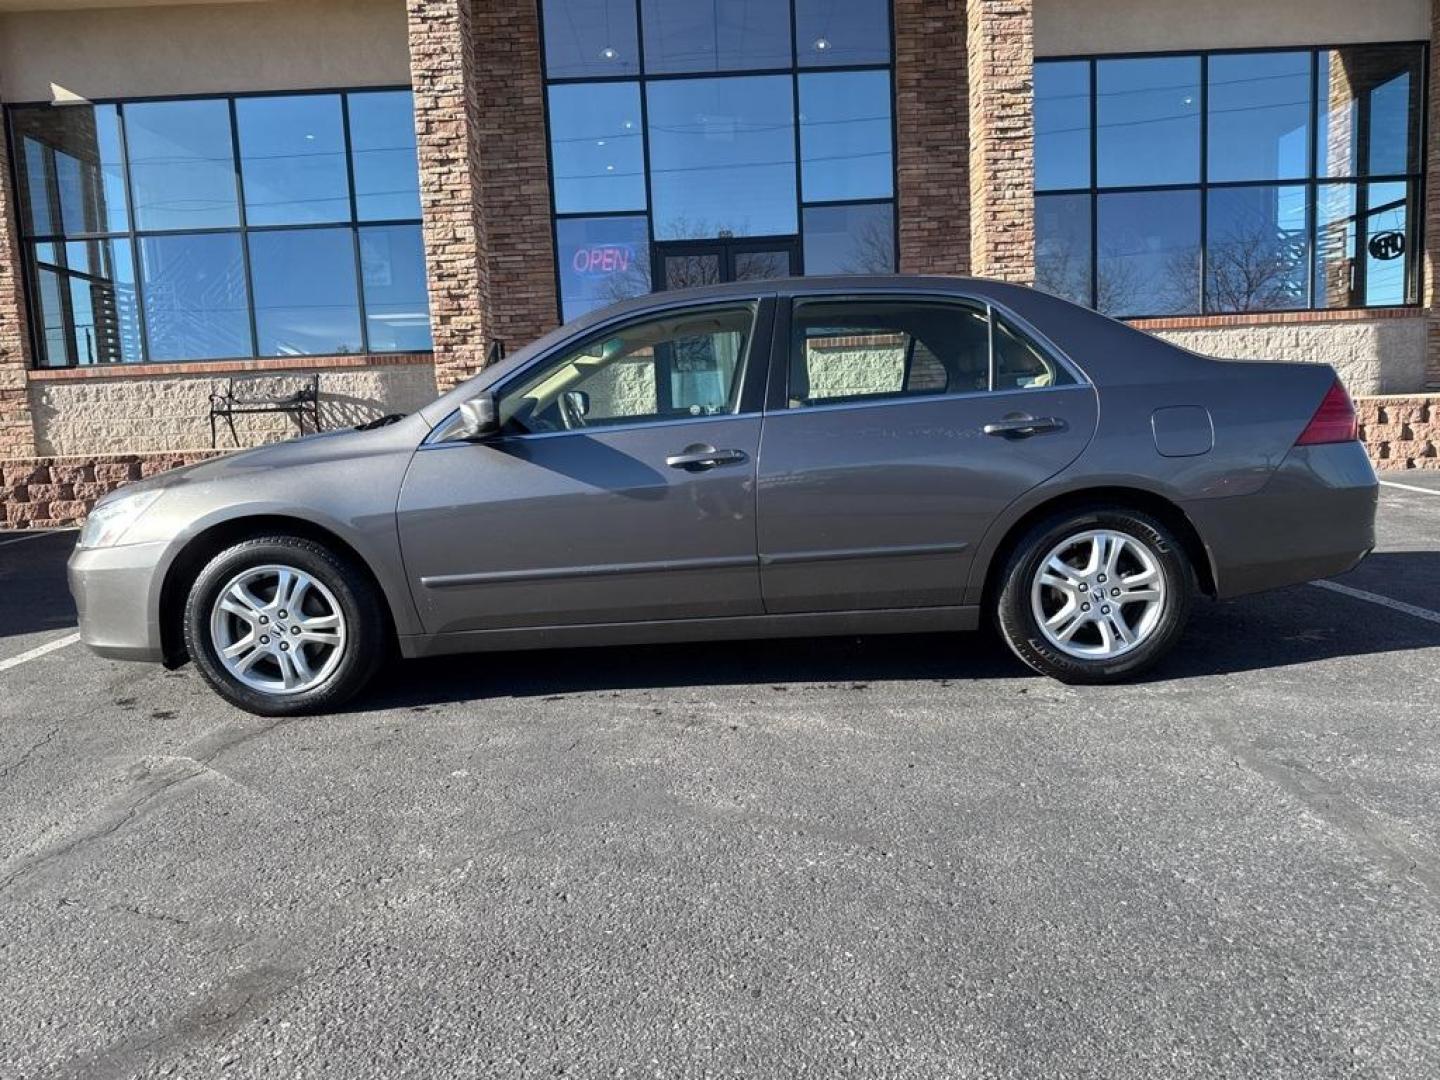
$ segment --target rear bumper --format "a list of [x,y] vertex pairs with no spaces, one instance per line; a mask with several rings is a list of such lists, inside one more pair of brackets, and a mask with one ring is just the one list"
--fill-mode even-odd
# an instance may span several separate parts
[[69,585],[77,607],[82,642],[98,655],[111,658],[159,662],[163,657],[158,612],[158,575],[165,542],[94,549],[77,548],[66,567]]
[[1261,490],[1251,495],[1185,502],[1183,508],[1198,530],[1210,556],[1219,598],[1226,598],[1336,575],[1351,569],[1374,548],[1378,481],[1362,446],[1357,442],[1294,447]]

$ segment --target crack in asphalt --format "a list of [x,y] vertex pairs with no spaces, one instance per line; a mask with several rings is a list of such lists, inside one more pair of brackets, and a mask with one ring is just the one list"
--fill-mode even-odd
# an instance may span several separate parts
[[0,894],[7,893],[15,884],[83,847],[111,836],[132,822],[170,791],[209,772],[226,775],[212,768],[213,762],[223,754],[247,742],[272,733],[296,718],[284,717],[255,728],[221,728],[203,737],[186,753],[171,759],[159,768],[152,768],[149,759],[141,759],[131,770],[136,787],[109,803],[90,818],[89,825],[30,854],[11,861],[0,874]]
[[1381,816],[1353,802],[1332,782],[1301,763],[1270,758],[1239,734],[1233,721],[1209,716],[1208,722],[1215,736],[1234,764],[1270,782],[1312,814],[1342,834],[1368,858],[1394,877],[1418,885],[1433,899],[1440,899],[1440,859],[1387,825]]
[[52,741],[61,729],[62,725],[56,724],[37,742],[32,745],[13,761],[3,767],[0,767],[0,780],[8,779],[12,774],[28,762],[33,756],[37,752]]

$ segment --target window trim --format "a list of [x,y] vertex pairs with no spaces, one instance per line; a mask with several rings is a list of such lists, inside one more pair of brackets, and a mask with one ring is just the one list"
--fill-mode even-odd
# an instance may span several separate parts
[[[19,259],[18,273],[26,306],[26,340],[30,350],[28,370],[48,372],[95,368],[119,374],[141,368],[166,368],[178,364],[244,363],[252,361],[287,362],[290,367],[302,366],[315,356],[429,355],[433,348],[375,350],[371,347],[361,259],[361,231],[370,227],[415,226],[423,230],[424,217],[358,220],[349,99],[353,94],[415,92],[411,84],[377,84],[278,90],[97,97],[70,104],[48,99],[3,102],[5,136],[11,148],[8,179],[15,194],[14,221]],[[236,102],[243,99],[298,97],[306,96],[339,96],[350,214],[348,220],[272,225],[249,225],[246,215]],[[56,109],[117,106],[122,175],[129,229],[125,231],[90,231],[71,234],[43,233],[27,234],[20,212],[21,170],[14,125],[15,111],[44,108]],[[134,195],[124,110],[127,105],[204,100],[222,101],[229,113],[231,150],[237,201],[236,225],[165,229],[139,229],[134,210]],[[253,232],[295,231],[311,229],[347,229],[351,233],[362,344],[360,352],[272,356],[259,353],[248,235]],[[152,360],[140,250],[141,241],[153,237],[234,234],[240,238],[252,352],[234,356]],[[42,364],[46,353],[36,317],[39,261],[31,254],[36,245],[97,241],[121,242],[130,245],[135,278],[134,292],[143,361],[81,364],[67,340],[64,364]],[[69,270],[46,264],[50,270]]]
[[[896,16],[893,3],[885,0],[889,60],[883,63],[807,66],[800,65],[795,0],[785,0],[789,14],[791,63],[779,68],[657,73],[646,72],[643,0],[634,0],[637,71],[615,75],[549,76],[544,1],[535,0],[542,89],[543,136],[546,155],[556,316],[563,325],[565,321],[558,224],[559,220],[643,215],[646,223],[651,271],[650,294],[661,292],[654,279],[658,243],[668,242],[657,236],[654,224],[647,84],[653,82],[775,75],[790,76],[794,147],[795,234],[784,234],[798,241],[797,274],[804,276],[804,210],[813,207],[888,203],[891,207],[891,248],[897,272],[901,261],[899,191],[899,120],[896,54]],[[559,213],[556,208],[549,91],[552,86],[634,81],[639,89],[645,205],[641,210]],[[890,125],[891,195],[887,198],[804,201],[803,192],[799,81],[801,74],[840,73],[884,70],[888,74]],[[708,240],[716,237],[682,238]]]
[[[1088,66],[1089,106],[1089,186],[1032,189],[1032,200],[1053,196],[1086,196],[1089,206],[1089,294],[1086,305],[1097,312],[1099,252],[1098,207],[1102,195],[1194,190],[1198,196],[1198,310],[1156,314],[1113,313],[1116,319],[1184,319],[1262,314],[1284,315],[1307,312],[1378,311],[1416,307],[1426,286],[1424,263],[1426,180],[1430,95],[1431,50],[1429,40],[1408,39],[1273,46],[1130,51],[1036,56],[1034,65],[1085,62]],[[1106,60],[1196,57],[1200,61],[1199,134],[1199,176],[1197,182],[1147,185],[1100,186],[1098,182],[1098,120],[1097,65]],[[1419,50],[1417,148],[1414,171],[1368,175],[1320,176],[1317,149],[1320,110],[1319,75],[1321,54],[1344,49],[1366,47],[1412,48]],[[1218,56],[1307,53],[1310,87],[1306,176],[1277,179],[1210,181],[1209,176],[1209,58]],[[1212,190],[1251,187],[1304,187],[1307,197],[1305,235],[1308,254],[1304,268],[1306,305],[1294,307],[1229,311],[1207,310],[1209,287],[1209,195]],[[1318,198],[1324,185],[1355,185],[1357,192],[1373,183],[1404,183],[1408,205],[1406,240],[1411,263],[1406,269],[1404,297],[1395,303],[1336,307],[1318,306],[1315,293]]]
[[[766,394],[765,413],[766,417],[845,408],[869,408],[907,403],[1076,389],[1093,389],[1093,383],[1083,369],[1028,320],[1006,305],[984,296],[968,293],[873,289],[851,291],[790,293],[779,297],[780,308],[777,312],[775,341],[770,362],[771,375]],[[984,307],[987,316],[988,352],[988,385],[986,389],[926,394],[892,394],[881,399],[789,407],[789,398],[794,309],[803,302],[873,301],[944,303]],[[1073,382],[1056,386],[996,389],[995,382],[994,320],[997,313],[1034,344],[1045,356],[1072,376]]]

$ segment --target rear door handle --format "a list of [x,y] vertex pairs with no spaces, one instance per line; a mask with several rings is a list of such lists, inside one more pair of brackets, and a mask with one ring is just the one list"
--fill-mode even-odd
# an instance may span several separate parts
[[745,453],[738,449],[720,449],[704,444],[694,444],[677,453],[667,456],[665,460],[668,467],[693,471],[701,471],[719,466],[743,463],[747,458]]
[[1055,417],[1030,417],[1011,417],[984,425],[983,432],[988,435],[1016,438],[1024,438],[1042,432],[1063,430],[1066,425],[1062,419]]

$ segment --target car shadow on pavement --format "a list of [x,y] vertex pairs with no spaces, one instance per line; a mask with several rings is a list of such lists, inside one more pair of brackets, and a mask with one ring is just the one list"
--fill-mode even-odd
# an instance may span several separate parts
[[77,532],[68,531],[31,534],[8,532],[0,534],[0,598],[0,638],[75,627],[77,621],[76,610],[66,582],[65,565],[75,545]]
[[[480,699],[631,689],[774,684],[792,686],[902,681],[963,681],[1035,677],[988,628],[978,633],[888,635],[485,653],[390,664],[355,707],[369,710]],[[1197,600],[1188,629],[1175,651],[1141,679],[1146,683],[1284,667],[1332,659],[1440,646],[1440,626],[1308,584],[1230,601]],[[1440,581],[1440,552],[1392,552],[1374,555],[1346,582],[1397,599],[1409,599],[1407,582]]]

